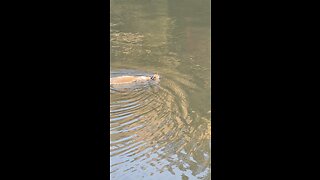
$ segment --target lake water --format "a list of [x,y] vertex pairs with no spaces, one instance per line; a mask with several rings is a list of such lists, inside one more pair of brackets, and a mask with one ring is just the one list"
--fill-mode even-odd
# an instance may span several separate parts
[[115,180],[161,179],[166,178],[171,180],[180,179],[211,179],[211,173],[211,51],[210,0],[111,0],[110,18],[111,58],[111,77],[126,75],[150,75],[157,72],[161,77],[160,83],[124,91],[110,91],[110,179]]

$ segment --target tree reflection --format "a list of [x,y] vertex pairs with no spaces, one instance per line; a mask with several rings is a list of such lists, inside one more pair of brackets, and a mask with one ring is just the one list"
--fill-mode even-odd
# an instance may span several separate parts
[[[211,160],[211,119],[209,111],[211,109],[210,96],[210,0],[186,0],[182,1],[160,0],[111,0],[111,35],[111,69],[131,69],[156,72],[164,77],[161,87],[163,91],[162,97],[157,100],[163,108],[144,115],[139,121],[123,126],[120,133],[112,135],[112,142],[121,141],[112,147],[119,151],[118,155],[122,155],[120,150],[124,150],[135,159],[128,162],[124,161],[122,165],[127,171],[136,172],[135,162],[141,162],[145,160],[146,164],[140,163],[141,167],[147,165],[157,170],[150,173],[157,177],[156,172],[170,171],[173,175],[179,171],[185,176],[194,176],[206,179],[210,177]],[[114,124],[114,127],[134,119],[125,119],[119,124]],[[113,99],[120,98],[124,95],[113,95]],[[140,129],[130,130],[136,128],[138,124],[142,125]],[[131,140],[122,140],[127,137]]]

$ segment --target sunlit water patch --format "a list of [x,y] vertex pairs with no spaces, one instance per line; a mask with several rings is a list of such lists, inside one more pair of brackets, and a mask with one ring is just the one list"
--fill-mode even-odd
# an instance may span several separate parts
[[[161,177],[178,177],[177,179],[184,177],[194,177],[207,179],[210,175],[210,161],[211,155],[210,151],[202,151],[211,149],[210,138],[211,140],[211,120],[192,112],[189,106],[189,98],[185,90],[188,89],[196,88],[195,83],[178,76],[168,76],[160,74],[161,80],[159,84],[147,86],[140,88],[130,89],[126,91],[110,91],[110,141],[111,173],[110,175],[111,179],[157,179]],[[137,71],[120,70],[112,72],[111,77],[126,75],[146,75],[151,74]]]
[[139,179],[154,180],[162,179],[179,180],[210,179],[211,175],[211,143],[211,130],[210,73],[211,69],[210,62],[210,41],[211,37],[210,30],[210,0],[115,0],[110,0],[110,46],[111,50],[110,61],[111,76],[115,77],[124,75],[147,76],[157,72],[161,78],[159,83],[151,84],[147,83],[142,86],[129,86],[123,89],[110,89],[110,127],[110,176],[112,180],[135,180]]

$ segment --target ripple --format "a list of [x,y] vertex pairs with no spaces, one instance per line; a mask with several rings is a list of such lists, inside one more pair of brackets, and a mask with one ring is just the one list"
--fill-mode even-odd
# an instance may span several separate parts
[[[120,92],[116,91],[110,91],[110,140],[111,174],[114,176],[129,172],[147,172],[150,177],[157,172],[169,171],[172,175],[178,172],[192,172],[193,176],[201,176],[208,171],[211,156],[210,151],[206,152],[201,151],[201,149],[211,149],[210,144],[211,135],[210,131],[211,121],[196,114],[191,115],[190,111],[188,96],[184,88],[196,88],[195,83],[188,79],[180,76],[169,76],[176,78],[170,79],[163,77],[159,85],[145,87],[138,89],[132,89]],[[141,75],[146,73],[135,71],[122,71],[112,72],[111,77],[127,74]],[[206,148],[201,147],[206,145]]]

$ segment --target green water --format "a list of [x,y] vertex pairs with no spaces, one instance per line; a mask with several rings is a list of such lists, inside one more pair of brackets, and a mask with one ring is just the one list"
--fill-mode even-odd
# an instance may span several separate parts
[[111,55],[111,76],[132,75],[146,75],[157,73],[162,77],[158,85],[124,92],[110,92],[110,128],[110,178],[114,180],[128,179],[209,179],[211,175],[211,81],[210,77],[211,71],[211,47],[210,0],[110,0],[110,11],[111,17],[110,21]]

